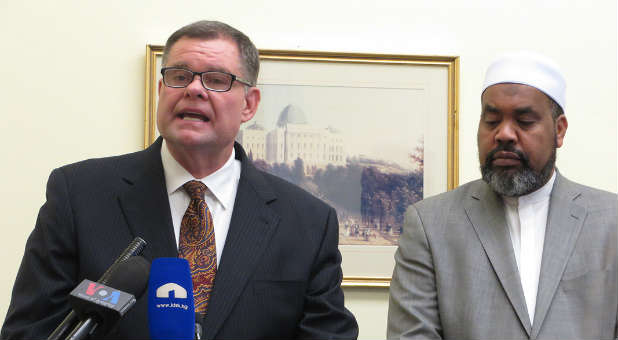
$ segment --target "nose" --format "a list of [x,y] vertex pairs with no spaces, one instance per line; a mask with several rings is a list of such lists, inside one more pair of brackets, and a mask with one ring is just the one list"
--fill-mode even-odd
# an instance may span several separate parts
[[512,143],[517,143],[517,132],[515,127],[508,121],[504,121],[499,125],[495,135],[495,139],[499,144]]
[[203,85],[201,80],[201,76],[197,75],[194,75],[192,82],[187,85],[185,89],[185,96],[187,97],[202,98],[206,98],[207,96],[207,92]]

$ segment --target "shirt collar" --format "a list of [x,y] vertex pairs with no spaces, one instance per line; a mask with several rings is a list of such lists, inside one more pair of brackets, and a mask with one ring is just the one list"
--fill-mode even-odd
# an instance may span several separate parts
[[168,196],[178,190],[182,190],[181,188],[187,181],[196,180],[203,182],[214,196],[222,205],[224,209],[230,208],[234,201],[235,197],[234,187],[228,183],[234,183],[238,181],[237,176],[233,168],[233,163],[235,161],[235,152],[234,147],[230,156],[223,166],[213,173],[203,178],[199,179],[194,178],[186,169],[181,166],[171,154],[168,149],[165,140],[163,140],[161,151],[161,156]]
[[544,200],[549,200],[550,196],[556,176],[556,171],[555,168],[552,175],[545,185],[533,192],[528,194],[517,197],[509,197],[503,196],[503,199],[506,204],[512,206],[518,206],[534,204],[540,202]]

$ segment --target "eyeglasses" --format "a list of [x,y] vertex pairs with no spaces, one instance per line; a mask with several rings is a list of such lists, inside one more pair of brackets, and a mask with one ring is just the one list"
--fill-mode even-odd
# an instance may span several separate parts
[[240,78],[233,74],[225,72],[217,71],[195,72],[187,69],[176,67],[167,67],[160,70],[163,77],[163,81],[166,86],[173,88],[185,88],[191,83],[196,75],[200,76],[202,84],[206,90],[218,92],[225,92],[230,90],[235,80],[250,87],[254,86],[249,82]]

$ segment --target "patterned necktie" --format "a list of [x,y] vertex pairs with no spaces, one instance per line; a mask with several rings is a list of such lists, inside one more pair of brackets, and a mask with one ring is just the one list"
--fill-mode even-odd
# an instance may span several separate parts
[[179,257],[186,259],[189,263],[192,275],[195,309],[195,313],[205,314],[207,309],[209,297],[212,290],[217,267],[215,240],[214,230],[212,216],[204,199],[204,194],[207,188],[206,185],[199,181],[192,180],[183,185],[191,200],[181,222],[179,242]]

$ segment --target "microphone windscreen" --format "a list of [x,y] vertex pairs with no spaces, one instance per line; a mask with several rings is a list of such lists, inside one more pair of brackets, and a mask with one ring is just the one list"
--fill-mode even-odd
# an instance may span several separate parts
[[148,287],[148,307],[149,327],[151,339],[193,339],[195,332],[195,318],[193,294],[193,287],[189,265],[187,260],[178,258],[157,258],[152,262]]
[[131,257],[140,255],[143,250],[147,244],[143,239],[139,237],[135,237],[131,243],[124,250],[106,271],[97,281],[98,282],[104,285],[108,283],[108,280],[111,274],[119,263],[125,261]]
[[142,296],[147,286],[150,269],[150,263],[144,258],[140,256],[133,256],[118,263],[116,267],[110,275],[106,285],[133,295],[138,299]]

